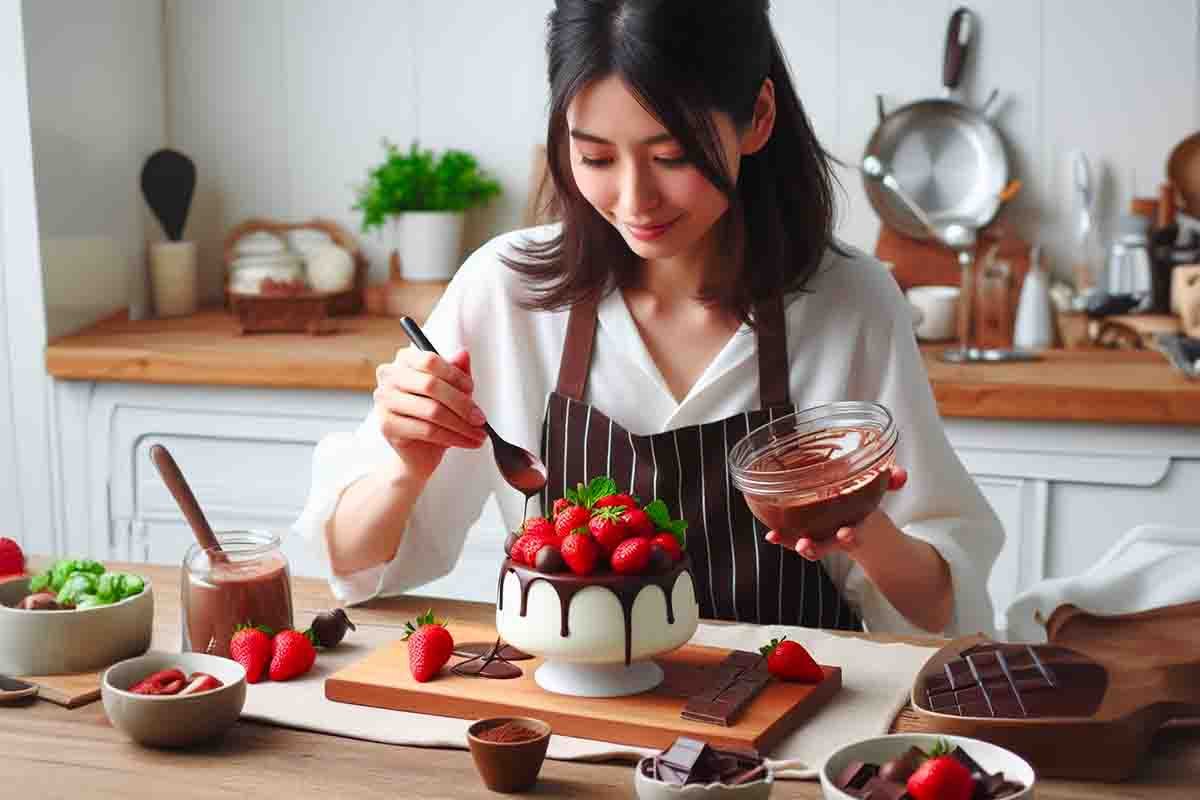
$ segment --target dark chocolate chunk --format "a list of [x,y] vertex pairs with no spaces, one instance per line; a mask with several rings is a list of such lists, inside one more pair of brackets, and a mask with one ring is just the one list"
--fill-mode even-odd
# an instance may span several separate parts
[[878,766],[860,761],[853,761],[846,765],[839,774],[835,782],[839,789],[847,790],[863,788],[867,782],[876,776],[878,772]]
[[663,752],[659,758],[662,763],[686,773],[690,774],[697,762],[709,747],[705,742],[687,737],[678,737],[667,751]]
[[687,701],[681,713],[682,718],[725,726],[733,724],[753,699],[771,679],[762,655],[743,651],[732,651],[715,672],[714,681]]
[[901,800],[901,798],[907,797],[905,784],[885,780],[876,776],[870,779],[863,787],[861,796],[869,800]]

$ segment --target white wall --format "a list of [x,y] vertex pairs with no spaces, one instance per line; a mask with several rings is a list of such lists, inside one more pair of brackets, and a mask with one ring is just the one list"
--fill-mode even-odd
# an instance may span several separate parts
[[[507,196],[473,220],[471,243],[520,223],[532,146],[543,138],[545,98],[543,35],[547,0],[357,0],[347,4],[336,0],[167,0],[169,125],[172,142],[197,159],[203,185],[196,235],[208,242],[210,295],[219,292],[217,245],[224,230],[246,216],[258,214],[296,218],[327,214],[358,230],[352,188],[380,156],[379,138],[472,150],[501,179]],[[1004,103],[999,119],[1025,187],[1009,212],[1027,237],[1044,233],[1052,257],[1066,241],[1071,197],[1066,166],[1069,149],[1082,146],[1107,172],[1103,205],[1108,224],[1133,194],[1155,195],[1170,147],[1200,125],[1200,0],[975,0],[978,46],[967,69],[966,97],[976,103],[997,87]],[[875,95],[882,92],[890,107],[939,92],[944,31],[954,0],[775,0],[773,16],[805,102],[826,145],[845,162],[856,163],[875,123]],[[847,195],[840,231],[849,242],[872,250],[879,226],[855,173],[842,172]],[[365,241],[373,258],[384,252],[382,240],[372,236]]]
[[37,200],[48,331],[50,336],[69,332],[128,305],[131,280],[143,258],[146,235],[161,236],[146,212],[139,186],[140,168],[148,155],[166,143],[164,99],[162,0],[25,0],[23,8]]

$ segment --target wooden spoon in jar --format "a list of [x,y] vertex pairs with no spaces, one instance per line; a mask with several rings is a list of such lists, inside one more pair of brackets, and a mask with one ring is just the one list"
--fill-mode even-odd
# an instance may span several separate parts
[[159,443],[151,446],[148,454],[191,528],[197,541],[202,548],[210,552],[214,559],[223,560],[224,554],[218,540],[177,464],[167,449]]

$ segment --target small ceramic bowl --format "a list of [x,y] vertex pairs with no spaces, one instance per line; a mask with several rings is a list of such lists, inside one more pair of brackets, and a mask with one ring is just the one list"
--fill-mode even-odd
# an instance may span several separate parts
[[[500,792],[519,792],[531,788],[536,782],[549,744],[551,729],[547,723],[533,718],[511,717],[494,717],[477,721],[470,726],[467,732],[468,745],[478,772],[489,790]],[[536,732],[536,738],[512,742],[494,741],[479,737],[485,732],[510,722]]]
[[32,611],[11,608],[29,594],[29,577],[0,582],[0,673],[12,675],[53,675],[94,671],[147,651],[150,646],[154,613],[153,587],[148,579],[141,593],[113,604],[78,610]]
[[650,758],[643,758],[636,766],[634,774],[634,784],[637,797],[641,800],[766,800],[770,795],[774,780],[774,771],[769,765],[761,778],[737,785],[728,785],[719,783],[677,785],[654,779],[646,775],[644,769]]
[[1006,778],[1023,783],[1026,788],[1005,800],[1028,800],[1034,796],[1035,773],[1031,765],[1017,754],[991,743],[971,738],[944,734],[905,733],[888,735],[862,740],[842,747],[829,755],[819,771],[819,778],[824,797],[828,800],[853,800],[854,796],[843,791],[834,784],[838,775],[850,763],[856,761],[878,764],[901,755],[914,745],[928,752],[941,739],[951,745],[960,747],[989,773],[1003,772]]
[[[156,747],[183,747],[217,737],[231,727],[240,716],[246,697],[245,669],[236,661],[202,653],[179,653],[152,652],[112,665],[102,676],[101,693],[106,714],[113,725],[139,744]],[[135,694],[126,690],[154,672],[176,667],[188,675],[194,672],[208,673],[222,682],[223,686],[211,691],[185,696],[170,695],[158,696]]]

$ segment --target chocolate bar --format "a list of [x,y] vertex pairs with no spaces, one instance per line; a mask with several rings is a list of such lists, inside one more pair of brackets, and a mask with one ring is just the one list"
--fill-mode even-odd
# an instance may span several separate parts
[[972,646],[960,654],[960,658],[946,663],[942,672],[925,676],[922,689],[929,711],[956,716],[1003,718],[1063,717],[1089,717],[1098,709],[1107,687],[1108,677],[1104,667],[1081,653],[1064,648],[1049,645],[1007,644],[989,642]]
[[712,681],[687,701],[681,713],[682,718],[724,726],[732,725],[754,698],[771,679],[762,655],[745,651],[732,651],[716,669]]

